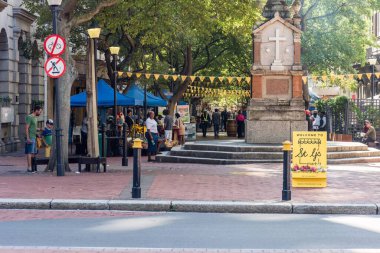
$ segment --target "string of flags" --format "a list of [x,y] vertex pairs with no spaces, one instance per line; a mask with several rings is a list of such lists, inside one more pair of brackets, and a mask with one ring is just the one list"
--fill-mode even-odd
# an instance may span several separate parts
[[188,86],[186,92],[184,93],[184,97],[205,96],[215,97],[216,96],[224,96],[233,95],[241,97],[250,97],[250,90],[235,90],[219,89],[202,87],[194,86]]
[[[318,80],[326,82],[327,80],[331,80],[332,81],[340,79],[341,80],[345,79],[354,80],[361,80],[364,78],[371,79],[373,75],[374,74],[378,80],[379,78],[380,80],[380,72],[376,72],[375,73],[369,73],[351,74],[339,75],[331,74],[333,75],[314,76],[310,76],[311,80],[315,81],[319,81]],[[304,83],[307,83],[308,79],[307,75],[302,77]]]
[[249,77],[243,77],[221,76],[195,76],[179,75],[159,74],[145,73],[123,72],[118,72],[119,77],[129,77],[129,78],[133,77],[137,79],[144,78],[148,80],[152,78],[156,80],[160,80],[161,79],[166,80],[170,80],[175,81],[180,80],[183,82],[187,81],[185,80],[190,80],[192,84],[193,83],[197,81],[200,82],[207,82],[214,83],[218,82],[221,83],[226,82],[229,84],[234,84],[241,85],[246,84],[251,82],[251,78]]

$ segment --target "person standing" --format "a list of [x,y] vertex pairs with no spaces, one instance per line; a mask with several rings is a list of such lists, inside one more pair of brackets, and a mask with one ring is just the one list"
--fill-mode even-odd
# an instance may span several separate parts
[[46,126],[42,133],[43,139],[42,139],[44,143],[45,147],[45,157],[48,158],[50,157],[52,142],[52,131],[54,124],[53,120],[52,119],[48,119],[46,123]]
[[167,109],[166,108],[163,112],[164,116],[165,114],[164,122],[165,140],[165,141],[172,142],[172,137],[173,121],[173,117],[169,114],[169,110]]
[[158,132],[157,123],[155,119],[154,120],[155,114],[153,111],[149,111],[149,116],[145,122],[147,131],[146,131],[145,135],[148,142],[148,162],[154,161],[156,161],[152,159],[152,156],[155,156],[157,152],[157,147],[156,145],[158,141]]
[[236,116],[237,128],[238,138],[243,138],[243,134],[245,121],[245,117],[240,109],[238,112],[238,115]]
[[227,122],[228,118],[227,115],[228,117],[227,112],[227,108],[225,108],[221,113],[221,131],[226,131],[227,127]]
[[210,115],[208,114],[207,110],[204,110],[201,116],[201,125],[203,136],[204,137],[206,137],[207,133],[207,129],[211,123]]
[[179,145],[184,145],[185,141],[184,142],[185,132],[185,126],[183,122],[179,113],[176,113],[175,116],[176,118],[175,125],[178,126],[178,141]]
[[26,117],[26,123],[25,127],[26,137],[25,149],[25,153],[27,156],[27,172],[35,173],[36,172],[35,168],[32,168],[32,158],[34,158],[37,153],[37,148],[36,143],[37,133],[40,129],[37,128],[37,117],[41,116],[42,111],[41,107],[37,104],[34,108],[32,113],[27,116]]
[[326,131],[327,120],[326,116],[324,112],[320,112],[319,114],[320,120],[320,124],[319,131]]
[[214,128],[214,138],[219,138],[219,132],[221,120],[221,116],[219,112],[219,109],[215,109],[215,111],[212,115],[212,121]]
[[318,131],[320,127],[321,119],[319,115],[318,116],[318,111],[316,110],[314,110],[313,113],[312,117],[311,117],[313,129],[313,131]]
[[131,134],[131,131],[133,127],[134,121],[132,117],[132,110],[130,109],[127,110],[127,114],[125,118],[126,125],[127,123],[129,133]]

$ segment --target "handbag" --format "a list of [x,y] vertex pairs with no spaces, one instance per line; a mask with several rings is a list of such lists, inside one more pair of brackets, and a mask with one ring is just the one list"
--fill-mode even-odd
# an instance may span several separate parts
[[42,141],[43,140],[39,137],[36,138],[36,143],[37,149],[38,149],[42,148],[43,144]]

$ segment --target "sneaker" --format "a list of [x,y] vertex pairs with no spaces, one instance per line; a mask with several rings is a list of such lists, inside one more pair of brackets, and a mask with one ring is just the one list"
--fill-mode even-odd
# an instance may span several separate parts
[[33,173],[33,170],[29,169],[27,169],[28,174],[29,173]]

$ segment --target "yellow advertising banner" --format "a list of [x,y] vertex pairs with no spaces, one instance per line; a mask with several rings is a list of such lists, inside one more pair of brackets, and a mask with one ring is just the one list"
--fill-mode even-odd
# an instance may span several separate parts
[[293,141],[292,164],[292,187],[318,188],[322,188],[327,186],[327,132],[293,132]]

